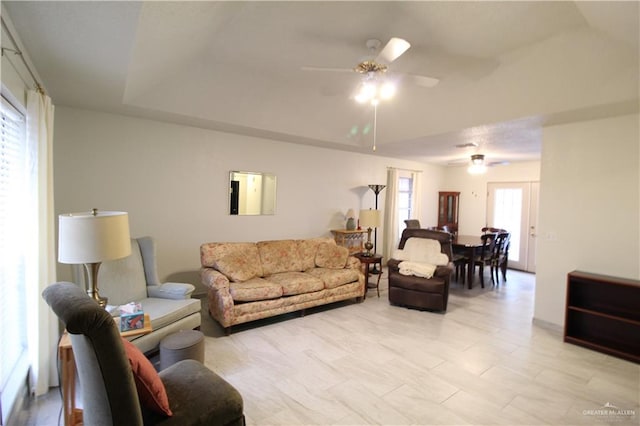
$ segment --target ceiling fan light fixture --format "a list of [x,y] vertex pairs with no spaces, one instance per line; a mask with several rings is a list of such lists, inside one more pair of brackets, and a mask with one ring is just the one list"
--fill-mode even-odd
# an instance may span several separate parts
[[482,154],[475,154],[471,156],[471,163],[474,165],[483,165],[484,163],[484,155]]
[[467,169],[468,173],[476,175],[478,174],[482,174],[486,172],[487,168],[484,161],[484,155],[480,154],[475,154],[471,156],[471,163]]
[[392,98],[395,94],[396,88],[393,82],[385,82],[381,84],[377,81],[373,80],[368,80],[361,83],[354,98],[359,103],[371,103],[371,105],[375,105],[379,104],[380,100],[386,100]]
[[380,97],[382,100],[386,100],[390,99],[394,96],[396,92],[396,85],[390,82],[384,82],[386,83],[382,84],[379,91]]

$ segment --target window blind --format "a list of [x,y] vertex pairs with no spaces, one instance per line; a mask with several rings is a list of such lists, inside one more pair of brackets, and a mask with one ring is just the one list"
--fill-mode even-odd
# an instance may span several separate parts
[[25,212],[24,208],[28,189],[29,172],[27,168],[26,155],[25,124],[24,116],[2,96],[0,120],[1,129],[0,138],[0,339],[3,343],[0,347],[0,389],[2,413],[2,424],[6,424],[9,410],[13,407],[18,390],[25,380],[28,366],[27,352],[26,319],[25,242]]

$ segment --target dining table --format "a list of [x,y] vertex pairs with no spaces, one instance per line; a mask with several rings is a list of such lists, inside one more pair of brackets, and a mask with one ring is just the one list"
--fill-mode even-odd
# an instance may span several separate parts
[[454,235],[452,241],[452,248],[454,252],[461,253],[468,259],[467,270],[467,276],[468,288],[471,289],[473,285],[475,266],[475,254],[482,248],[483,242],[480,236],[464,235]]

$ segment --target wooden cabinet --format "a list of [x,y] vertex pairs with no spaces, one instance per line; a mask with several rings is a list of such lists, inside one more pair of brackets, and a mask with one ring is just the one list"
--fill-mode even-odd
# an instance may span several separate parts
[[575,344],[635,362],[640,364],[640,281],[595,274],[578,271],[574,271],[568,274],[567,283],[567,295],[565,317],[564,341]]
[[458,229],[459,205],[459,198],[460,192],[439,192],[438,219],[438,228],[442,228],[446,226],[450,232],[457,233]]

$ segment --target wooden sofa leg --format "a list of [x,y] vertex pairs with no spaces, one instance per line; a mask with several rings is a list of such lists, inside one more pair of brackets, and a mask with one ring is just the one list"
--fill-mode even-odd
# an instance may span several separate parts
[[225,336],[230,336],[231,334],[231,328],[233,327],[229,326],[224,328]]
[[306,310],[304,309],[302,309],[298,312],[300,312],[300,317],[301,317],[305,316],[306,312]]

